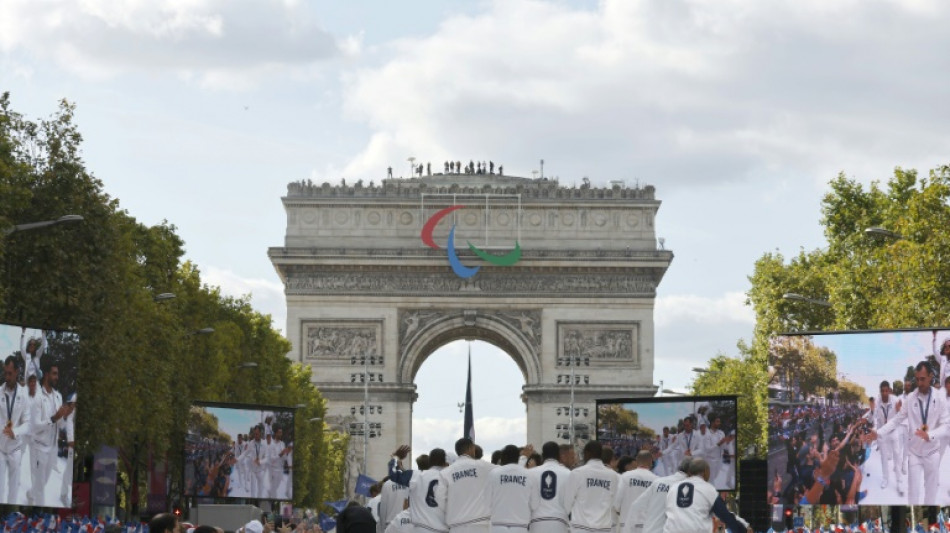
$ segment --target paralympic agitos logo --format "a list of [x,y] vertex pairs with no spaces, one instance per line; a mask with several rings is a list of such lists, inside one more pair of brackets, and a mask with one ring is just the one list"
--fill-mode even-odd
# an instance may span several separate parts
[[[445,248],[450,265],[454,273],[459,277],[464,279],[472,277],[480,270],[480,266],[469,267],[461,263],[455,249],[455,223],[450,230],[447,243]],[[480,258],[493,265],[502,266],[511,266],[519,261],[521,257],[520,243],[516,240],[514,249],[506,254],[501,256],[492,255],[466,241],[470,250]],[[467,207],[463,205],[454,205],[438,211],[429,218],[424,225],[420,236],[423,243],[434,249],[441,249],[433,240],[433,232],[438,223],[446,216],[456,210]]]

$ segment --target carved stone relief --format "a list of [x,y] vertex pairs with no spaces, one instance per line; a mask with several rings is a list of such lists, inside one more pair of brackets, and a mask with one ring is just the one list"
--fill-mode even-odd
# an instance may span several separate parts
[[357,356],[377,356],[382,355],[381,335],[382,321],[309,321],[302,324],[304,355],[304,360],[342,360]]
[[639,323],[635,322],[609,323],[558,323],[558,333],[559,357],[564,358],[578,357],[589,358],[592,364],[598,362],[607,363],[613,361],[633,361],[637,369],[640,363],[638,354],[639,336]]
[[493,294],[594,294],[618,296],[653,296],[656,286],[652,276],[598,275],[583,274],[569,275],[542,275],[527,273],[494,275],[488,273],[464,280],[450,274],[418,273],[413,274],[384,272],[363,273],[355,272],[315,272],[308,275],[299,273],[287,278],[286,289],[287,294],[328,294],[383,293],[387,294],[477,292]]
[[516,311],[501,311],[493,309],[478,309],[474,310],[452,309],[400,309],[398,315],[400,353],[404,353],[407,346],[416,335],[434,323],[443,320],[462,316],[466,324],[473,325],[477,319],[492,319],[501,321],[520,333],[528,344],[539,352],[541,343],[541,309],[535,309]]

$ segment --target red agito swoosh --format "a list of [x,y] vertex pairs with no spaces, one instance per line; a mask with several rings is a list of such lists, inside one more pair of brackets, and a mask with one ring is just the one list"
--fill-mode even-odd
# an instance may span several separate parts
[[441,249],[433,240],[433,231],[440,220],[453,211],[465,207],[462,205],[455,205],[443,209],[433,214],[423,227],[420,236],[423,243],[432,248],[437,249]]

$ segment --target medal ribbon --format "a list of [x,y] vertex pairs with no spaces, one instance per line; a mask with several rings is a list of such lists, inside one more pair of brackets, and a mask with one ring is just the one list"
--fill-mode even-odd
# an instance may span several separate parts
[[882,406],[882,411],[884,412],[885,422],[885,424],[888,420],[888,417],[889,405],[886,404]]
[[5,398],[7,406],[7,420],[12,423],[12,415],[15,404],[17,392],[17,387],[14,387],[12,398],[11,402],[11,396],[7,393],[5,393]]
[[930,402],[932,393],[932,389],[928,394],[926,405],[926,411],[921,403],[919,396],[917,399],[919,407],[921,411],[921,416],[924,427],[927,423],[929,412]]

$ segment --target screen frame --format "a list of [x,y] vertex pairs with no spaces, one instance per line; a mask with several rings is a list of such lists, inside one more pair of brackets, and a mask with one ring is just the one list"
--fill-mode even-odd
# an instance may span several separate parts
[[[879,335],[886,334],[939,332],[950,333],[950,325],[944,326],[891,328],[863,329],[815,330],[785,330],[768,334],[769,343],[774,339],[782,337],[820,337],[854,335]],[[767,415],[766,422],[766,454],[767,468],[771,468],[771,457],[773,450],[769,433],[772,429]],[[901,503],[861,503],[853,504],[856,508],[888,506],[893,507],[908,506],[907,502]],[[782,405],[782,402],[773,402],[766,391],[766,408],[768,409],[775,405]],[[768,367],[772,366],[772,353],[770,348],[766,361]],[[824,504],[816,503],[800,504],[799,507],[808,507]],[[780,501],[779,505],[793,505],[785,501]],[[767,389],[771,384],[771,380],[766,383]],[[903,498],[908,498],[906,490]],[[907,478],[904,474],[904,482],[907,483]],[[925,503],[924,506],[931,506]]]
[[[293,485],[294,479],[292,467],[291,470],[291,482],[289,499],[245,496],[203,496],[186,492],[186,481],[187,455],[186,446],[187,442],[183,439],[181,447],[181,468],[182,490],[181,495],[185,498],[191,498],[217,500],[225,500],[231,502],[238,500],[250,500],[275,502],[294,501]],[[298,408],[294,406],[284,406],[265,404],[208,401],[200,400],[194,400],[190,402],[189,412],[192,407],[204,407],[234,409],[249,411],[279,411],[290,412],[295,426]],[[188,426],[186,422],[185,428],[185,440],[188,434]]]
[[[691,403],[706,401],[719,401],[732,400],[735,405],[736,422],[738,426],[738,417],[739,413],[738,406],[739,395],[710,395],[646,397],[626,397],[599,399],[595,399],[595,411],[594,434],[597,438],[600,425],[600,405],[635,404]],[[732,489],[715,489],[719,492],[734,493],[738,491],[738,484],[739,480],[738,467],[739,454],[737,452],[733,459],[736,465]],[[738,427],[735,430],[735,450],[741,450]]]

